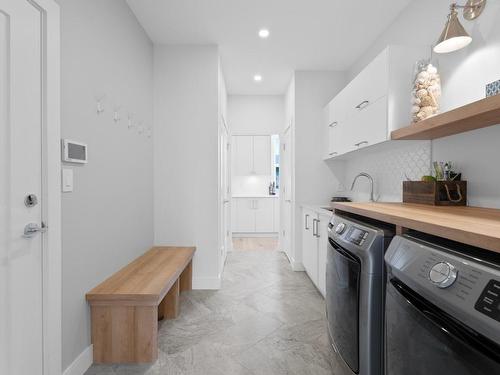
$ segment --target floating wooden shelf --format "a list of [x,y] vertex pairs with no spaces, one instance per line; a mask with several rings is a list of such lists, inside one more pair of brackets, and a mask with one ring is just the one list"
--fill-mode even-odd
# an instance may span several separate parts
[[391,140],[431,140],[490,126],[500,124],[500,94],[480,100],[452,110],[432,117],[415,124],[393,131],[391,134]]

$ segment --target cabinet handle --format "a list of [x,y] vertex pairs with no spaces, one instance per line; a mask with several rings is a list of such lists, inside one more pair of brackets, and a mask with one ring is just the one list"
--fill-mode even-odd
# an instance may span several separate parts
[[305,216],[305,230],[309,230],[310,229],[308,225],[308,220],[309,216],[307,213]]
[[318,227],[319,220],[315,219],[313,219],[313,236],[317,238],[319,238],[320,237],[318,231],[319,233],[319,225]]
[[332,152],[328,154],[332,156],[334,155],[337,155],[339,153],[337,152]]
[[329,127],[332,127],[337,125],[339,123],[336,121],[334,122],[330,124],[329,123]]
[[359,147],[361,145],[370,143],[367,141],[363,141],[355,144],[353,144],[357,147]]
[[355,108],[361,110],[367,107],[369,103],[369,101],[368,100],[364,100],[364,101],[357,105]]

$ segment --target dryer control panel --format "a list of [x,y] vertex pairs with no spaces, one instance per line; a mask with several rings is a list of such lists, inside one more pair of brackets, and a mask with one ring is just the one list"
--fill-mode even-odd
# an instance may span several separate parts
[[491,279],[487,285],[480,296],[475,305],[475,309],[480,312],[500,322],[500,281],[495,280]]

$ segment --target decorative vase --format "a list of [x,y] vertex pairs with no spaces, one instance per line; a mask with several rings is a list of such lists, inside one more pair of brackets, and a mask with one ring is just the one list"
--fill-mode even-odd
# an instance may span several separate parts
[[420,60],[415,63],[414,73],[413,77],[411,98],[412,102],[412,110],[411,108],[412,122],[415,123],[435,115],[439,112],[439,107],[441,95],[441,83],[438,71],[437,64],[432,63],[430,59],[426,59],[424,60]]

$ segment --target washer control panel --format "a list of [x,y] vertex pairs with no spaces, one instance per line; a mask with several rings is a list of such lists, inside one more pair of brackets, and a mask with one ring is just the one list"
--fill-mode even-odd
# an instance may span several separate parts
[[451,286],[456,281],[458,272],[454,266],[448,262],[439,262],[432,267],[429,273],[429,280],[433,283],[440,288],[446,288]]
[[500,281],[492,279],[487,285],[480,296],[475,305],[475,309],[480,312],[500,322]]
[[335,232],[340,235],[341,234],[345,231],[346,227],[346,224],[343,222],[339,223],[335,228]]
[[363,245],[366,240],[368,236],[368,231],[363,230],[355,226],[351,226],[348,232],[347,231],[346,239],[350,242],[356,245],[361,246]]

